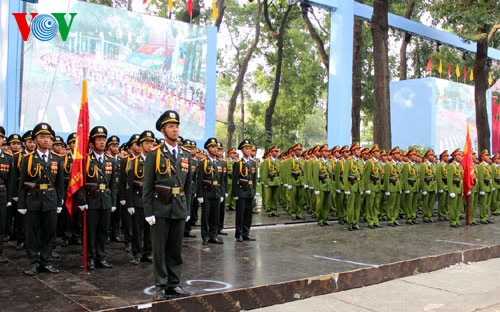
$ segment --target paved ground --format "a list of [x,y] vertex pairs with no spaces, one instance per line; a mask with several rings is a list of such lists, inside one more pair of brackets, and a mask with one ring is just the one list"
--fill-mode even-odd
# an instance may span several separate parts
[[440,270],[429,273],[420,274],[366,287],[339,292],[254,310],[258,312],[275,312],[313,311],[317,312],[328,311],[347,311],[351,312],[374,311],[452,311],[456,312],[467,311],[500,311],[500,258],[480,262],[465,264],[459,264]]

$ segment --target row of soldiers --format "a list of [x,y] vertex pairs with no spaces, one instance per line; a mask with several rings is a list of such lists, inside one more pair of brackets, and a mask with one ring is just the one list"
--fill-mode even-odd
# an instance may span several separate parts
[[463,152],[458,149],[450,153],[446,150],[437,156],[431,148],[421,155],[415,148],[405,152],[396,147],[389,151],[382,150],[376,145],[371,148],[363,148],[358,144],[329,149],[327,145],[316,146],[304,152],[301,145],[297,144],[284,153],[280,153],[277,147],[271,147],[266,153],[259,167],[263,201],[268,216],[275,216],[279,202],[294,219],[303,219],[304,209],[316,217],[319,226],[329,225],[328,221],[335,213],[340,224],[346,224],[348,230],[360,230],[360,220],[366,220],[369,228],[379,228],[381,220],[386,220],[389,226],[398,226],[402,217],[409,224],[416,224],[418,208],[422,207],[422,220],[426,223],[434,222],[433,214],[437,198],[437,216],[439,221],[449,221],[450,226],[457,227],[461,225],[460,220],[465,214],[470,225],[477,225],[476,214],[479,205],[479,223],[484,224],[492,223],[490,215],[500,215],[500,155],[494,155],[491,159],[488,150],[483,150],[477,158],[474,152],[475,174],[476,179],[472,190],[467,194],[463,194],[463,170],[461,166]]

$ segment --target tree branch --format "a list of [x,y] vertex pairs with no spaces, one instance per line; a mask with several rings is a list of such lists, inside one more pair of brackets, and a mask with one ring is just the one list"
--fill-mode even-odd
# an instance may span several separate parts
[[495,34],[500,28],[500,19],[499,19],[496,24],[492,27],[488,34],[488,36],[487,38],[488,42],[491,42],[493,37]]

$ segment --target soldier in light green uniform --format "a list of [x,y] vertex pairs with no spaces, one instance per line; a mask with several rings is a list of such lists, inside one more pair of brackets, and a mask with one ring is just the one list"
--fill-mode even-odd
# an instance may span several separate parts
[[346,218],[349,231],[362,229],[358,225],[360,214],[360,206],[359,202],[361,199],[361,193],[364,188],[361,182],[361,173],[364,168],[360,167],[358,162],[360,154],[360,145],[356,143],[351,146],[351,152],[352,156],[347,159],[344,164],[343,178],[344,192],[346,203]]
[[238,155],[236,151],[236,149],[232,148],[228,150],[227,154],[228,156],[226,160],[227,164],[228,185],[227,186],[228,194],[225,205],[228,210],[235,210],[235,202],[234,197],[232,193],[232,171],[233,165],[235,161],[238,161]]
[[369,153],[369,148],[364,147],[361,151],[360,161],[363,168],[361,172],[361,182],[363,189],[362,199],[360,202],[360,222],[365,223],[363,222],[367,222],[366,201],[365,185],[363,181],[364,181],[364,168],[366,163],[371,157]]
[[491,171],[489,167],[490,156],[488,150],[484,149],[481,153],[479,157],[481,162],[477,168],[477,179],[479,191],[480,213],[480,220],[481,224],[486,224],[495,223],[489,219],[489,212],[491,201],[493,179]]
[[292,219],[300,220],[304,220],[304,216],[302,218],[305,195],[304,182],[304,174],[303,169],[304,161],[301,157],[302,153],[302,147],[300,144],[296,144],[292,149],[293,156],[289,160],[285,161],[287,162],[285,175],[287,176],[286,179],[288,186],[290,198],[290,212]]
[[286,153],[283,153],[279,156],[280,166],[278,170],[280,177],[280,184],[281,182],[279,189],[279,202],[282,208],[283,208],[287,211],[288,211],[287,200],[287,193],[288,189],[283,178],[284,177],[283,173],[285,168],[285,163],[287,159]]
[[419,189],[418,177],[419,173],[417,170],[415,163],[416,157],[416,149],[410,149],[407,154],[409,161],[403,165],[402,174],[402,186],[404,195],[404,204],[406,219],[406,223],[412,225],[417,223],[416,219],[417,217],[417,198],[416,194],[418,193]]
[[[400,198],[401,192],[400,169],[398,168],[398,164],[394,161],[389,161],[385,164],[384,171],[384,190],[386,198],[386,203],[385,201],[387,215],[388,225],[391,226],[396,226],[400,225],[397,221],[399,216]],[[400,149],[396,147],[390,152],[392,156],[393,155],[400,153]]]
[[438,206],[438,221],[448,221],[448,204],[449,196],[448,198],[447,171],[447,164],[449,160],[449,155],[447,149],[441,153],[439,157],[440,161],[436,167],[436,171],[437,185],[439,197]]
[[452,160],[447,168],[447,182],[449,197],[449,216],[450,226],[456,228],[460,227],[460,215],[462,210],[463,204],[462,196],[463,188],[463,173],[462,168],[460,164],[463,156],[463,154],[458,148],[451,154]]
[[434,163],[435,159],[434,151],[431,149],[425,153],[424,157],[425,161],[420,167],[420,187],[421,193],[423,197],[423,223],[430,223],[434,222],[432,218],[436,195],[437,188],[436,179],[436,171]]
[[331,199],[332,199],[331,194],[333,187],[332,179],[331,179],[333,171],[333,161],[328,159],[329,150],[327,145],[324,145],[319,148],[319,153],[321,154],[321,158],[315,161],[311,169],[312,185],[314,191],[313,195],[317,203],[316,207],[317,223],[321,226],[329,225],[328,221],[330,214],[330,209],[332,204]]
[[279,170],[280,164],[277,158],[279,151],[278,147],[274,146],[269,149],[268,153],[268,157],[261,163],[260,168],[261,182],[263,187],[262,191],[263,201],[265,198],[265,204],[266,212],[267,216],[271,217],[275,217],[279,216],[277,213],[277,204],[279,195],[281,180],[279,174]]
[[347,144],[340,149],[340,153],[341,157],[337,162],[335,168],[335,185],[337,196],[336,194],[337,204],[337,212],[339,220],[339,224],[346,224],[346,206],[344,190],[345,190],[345,184],[343,183],[344,165],[346,160],[349,156],[350,153]]
[[331,210],[336,216],[337,214],[337,196],[335,180],[336,176],[335,175],[337,163],[340,157],[340,147],[338,146],[334,146],[330,151],[330,160],[332,161],[332,165],[333,165],[331,178],[332,182],[331,181],[332,187],[332,191],[330,194],[331,199],[330,200],[332,204],[331,205]]
[[500,215],[500,156],[497,154],[492,157],[493,164],[492,162],[491,169],[493,177],[493,189],[491,209],[492,209],[492,215],[496,216]]
[[[372,229],[377,228],[383,228],[379,225],[378,212],[376,204],[375,206],[377,196],[380,192],[380,178],[383,174],[379,167],[377,158],[371,157],[366,162],[364,166],[363,177],[362,181],[364,186],[365,192],[365,202],[366,216],[368,227]],[[374,151],[374,148],[371,149]],[[378,149],[377,152],[378,155]]]
[[[469,219],[470,217],[470,225],[477,225],[476,220],[478,205],[478,198],[479,186],[477,178],[477,166],[479,163],[474,151],[472,154],[474,165],[474,176],[475,180],[472,188],[467,195],[469,198],[465,200],[463,209],[466,219],[469,213],[470,214]],[[470,206],[470,213],[469,210],[469,204]],[[469,222],[469,220],[466,221]]]

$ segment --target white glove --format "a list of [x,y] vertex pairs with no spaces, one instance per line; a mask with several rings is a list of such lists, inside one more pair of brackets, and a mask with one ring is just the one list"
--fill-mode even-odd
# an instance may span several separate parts
[[304,188],[307,189],[310,187],[306,184],[305,186],[304,184]]
[[135,208],[134,207],[131,207],[127,208],[128,213],[131,215],[133,215],[135,212]]
[[235,201],[239,200],[239,197],[234,197],[234,199]]
[[12,204],[11,202],[7,202],[6,207],[10,207]]
[[342,190],[338,189],[335,191],[340,194],[342,192],[340,191]]
[[220,197],[220,202],[221,204],[224,200],[224,197]]
[[85,205],[79,206],[78,206],[81,211],[86,210],[84,209],[88,209],[88,205],[86,203]]
[[360,191],[360,195],[363,195],[364,193],[364,191]]
[[201,204],[203,204],[204,200],[201,196],[200,198],[197,198],[198,202]]
[[283,184],[284,187],[288,187],[288,184]]
[[28,209],[18,209],[18,212],[23,215],[26,214],[27,210]]
[[116,211],[116,207],[112,206],[114,207],[111,207],[111,212],[112,212]]
[[57,207],[57,214],[60,214],[62,210],[62,207]]
[[154,215],[153,216],[147,217],[145,219],[151,226],[155,224],[156,223],[156,219]]
[[314,190],[314,187],[313,186],[309,186],[309,189]]
[[287,187],[290,191],[293,187],[292,185],[288,185]]
[[405,194],[409,194],[411,192],[409,190],[405,190],[404,192]]
[[443,190],[438,190],[438,193],[443,193]]
[[317,197],[318,196],[320,195],[320,191],[314,191],[314,193]]
[[492,191],[495,191],[497,189],[494,187],[493,186]]
[[422,191],[422,195],[425,196],[427,195],[427,191]]
[[120,200],[120,204],[123,206],[125,206],[126,205],[126,201],[124,200]]
[[480,191],[479,194],[479,195],[484,196],[485,194],[485,192],[484,191]]
[[345,193],[344,191],[345,195],[348,195],[346,196],[350,195],[350,191],[345,191]]
[[471,191],[468,191],[467,196],[470,196],[471,195]]
[[18,197],[13,197],[12,200],[16,202],[18,202]]
[[386,197],[387,196],[390,196],[390,192],[385,192]]
[[263,187],[268,188],[270,186],[263,184]]
[[371,190],[367,190],[366,189],[365,194],[370,195],[371,194]]
[[456,194],[455,193],[451,193],[448,195],[452,198],[455,198],[456,196]]
[[185,220],[185,222],[188,222],[189,221],[191,217],[188,215]]
[[228,194],[229,193],[225,193],[225,198],[227,198]]

